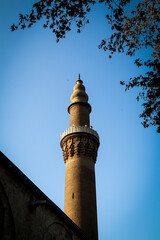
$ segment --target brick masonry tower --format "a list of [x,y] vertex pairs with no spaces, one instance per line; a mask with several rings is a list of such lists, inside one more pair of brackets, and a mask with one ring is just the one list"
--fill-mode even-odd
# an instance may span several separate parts
[[85,91],[85,88],[79,74],[79,78],[76,82],[73,93],[71,96],[71,103],[68,107],[68,111],[70,115],[70,127],[61,134],[61,140],[60,144],[63,151],[63,155],[66,166],[65,185],[65,203],[64,210],[65,214],[83,230],[92,240],[98,240],[97,217],[96,195],[95,178],[95,164],[97,155],[97,151],[99,146],[99,137],[97,132],[90,127],[90,120],[89,115],[91,111],[91,107],[88,101],[88,96]]

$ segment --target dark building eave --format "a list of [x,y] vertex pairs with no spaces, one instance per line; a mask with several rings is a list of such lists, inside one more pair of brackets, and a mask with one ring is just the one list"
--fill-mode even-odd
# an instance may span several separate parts
[[83,232],[68,216],[52,201],[31,181],[19,168],[15,165],[0,151],[0,164],[1,164],[7,168],[10,171],[16,175],[23,183],[27,185],[27,187],[40,196],[40,199],[45,200],[46,200],[46,204],[55,214],[61,218],[62,218],[65,223],[66,224],[81,237],[85,240],[89,240],[89,239]]

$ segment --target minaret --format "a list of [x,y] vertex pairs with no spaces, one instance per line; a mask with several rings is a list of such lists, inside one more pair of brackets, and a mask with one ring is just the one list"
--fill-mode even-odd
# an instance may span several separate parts
[[83,230],[92,240],[98,240],[97,217],[96,194],[95,179],[95,164],[97,155],[97,151],[99,146],[99,137],[97,132],[90,127],[90,120],[89,115],[91,111],[91,107],[88,101],[88,95],[86,94],[84,85],[82,80],[80,80],[80,74],[78,80],[77,80],[73,90],[73,94],[71,96],[71,103],[68,107],[68,111],[70,115],[70,127],[61,134],[61,140],[60,144],[63,151],[63,155],[66,166],[65,185],[65,199],[64,210],[65,214]]

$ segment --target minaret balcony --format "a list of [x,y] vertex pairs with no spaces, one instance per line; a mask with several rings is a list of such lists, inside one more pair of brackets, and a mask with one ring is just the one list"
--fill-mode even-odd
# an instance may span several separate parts
[[83,133],[87,134],[86,133],[91,135],[97,138],[99,143],[99,136],[97,132],[98,131],[93,130],[91,127],[83,126],[73,126],[71,127],[66,130],[61,134],[60,141],[62,141],[62,139],[71,134],[78,133]]

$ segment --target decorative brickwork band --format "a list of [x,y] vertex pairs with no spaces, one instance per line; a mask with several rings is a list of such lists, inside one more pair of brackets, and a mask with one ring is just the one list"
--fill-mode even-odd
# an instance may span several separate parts
[[99,144],[99,142],[94,140],[91,138],[87,136],[84,136],[78,137],[74,135],[68,138],[64,139],[63,140],[61,143],[61,148],[62,146],[64,160],[65,162],[70,158],[83,157],[88,158],[93,161],[96,162],[97,152]]

